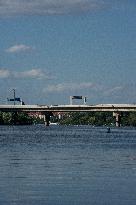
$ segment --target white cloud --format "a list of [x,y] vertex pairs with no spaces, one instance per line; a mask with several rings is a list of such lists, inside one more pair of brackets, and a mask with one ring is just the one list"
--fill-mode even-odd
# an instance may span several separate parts
[[6,78],[21,79],[52,79],[53,77],[49,74],[43,70],[39,69],[33,69],[25,71],[20,72],[14,71],[10,71],[6,69],[0,69],[0,78]]
[[30,70],[21,72],[14,72],[14,77],[17,78],[33,78],[44,79],[42,78],[47,79],[51,79],[51,75],[50,77],[49,74],[44,71],[40,69],[34,69]]
[[4,69],[0,69],[0,78],[8,78],[10,76],[10,72],[8,70]]
[[0,3],[0,15],[8,15],[6,16],[13,15],[25,14],[30,15],[46,15],[59,14],[81,12],[90,11],[102,8],[105,6],[105,0],[99,1],[101,0],[1,0]]
[[135,103],[136,101],[136,96],[135,92],[136,88],[136,84],[134,83],[135,84],[131,83],[129,84],[123,83],[125,84],[116,85],[118,86],[114,85],[112,86],[114,87],[111,87],[107,86],[103,88],[103,90],[100,95],[101,95],[102,99],[102,101],[103,99],[105,104],[105,102],[112,103]]
[[117,95],[121,93],[123,90],[124,92],[125,87],[123,86],[115,86],[115,87],[107,89],[104,91],[104,95],[106,96]]
[[22,44],[17,44],[19,45],[15,45],[11,47],[10,46],[7,50],[6,48],[6,52],[11,53],[17,53],[26,51],[31,50],[32,50],[32,47]]
[[76,91],[84,89],[96,89],[97,86],[92,83],[88,82],[89,83],[84,82],[86,83],[82,82],[84,83],[66,83],[62,84],[50,85],[43,89],[43,92],[47,93],[51,93],[56,92],[61,93],[67,91]]

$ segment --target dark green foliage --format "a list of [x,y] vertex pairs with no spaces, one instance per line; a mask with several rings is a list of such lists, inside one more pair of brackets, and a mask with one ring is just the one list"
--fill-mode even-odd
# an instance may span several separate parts
[[128,112],[124,113],[123,114],[121,119],[123,119],[121,121],[123,122],[121,124],[124,126],[136,126],[136,112],[129,112],[127,113]]
[[[87,125],[104,126],[102,125],[108,126],[115,125],[115,117],[113,117],[113,113],[111,112],[78,112],[74,112],[72,113],[68,113],[65,115],[64,115],[63,119],[59,120],[60,125],[61,124],[72,125]],[[136,112],[126,112],[121,114],[121,126],[136,126]]]
[[4,112],[3,114],[2,112],[3,124],[9,125],[7,124],[11,124],[12,118],[12,113],[8,112]]
[[1,111],[0,113],[0,124],[4,124],[3,117],[3,115]]
[[23,113],[18,113],[16,117],[15,115],[15,123],[14,124],[24,125],[25,124],[32,124],[33,122],[32,116],[31,118],[27,113],[25,113],[21,112]]
[[33,121],[32,117],[29,117],[27,113],[22,113],[12,112],[14,113],[8,112],[4,112],[2,113],[1,111],[0,116],[0,124],[3,125],[17,125],[32,124],[33,122]]
[[34,117],[32,118],[33,120],[33,124],[44,124],[45,123],[43,118],[41,119],[38,117]]
[[[51,118],[51,122],[58,122],[59,124],[72,125],[90,125],[101,126],[103,125],[108,126],[115,125],[115,117],[113,117],[113,113],[111,112],[68,112],[70,113],[65,113],[61,119],[60,118],[59,120],[57,116],[52,116]],[[45,120],[34,117],[30,117],[27,113],[20,112],[20,113],[0,112],[0,125],[12,125],[12,124],[16,125],[35,124],[40,123],[44,123],[44,121]],[[125,113],[121,113],[121,126],[136,126],[136,112],[123,112]]]
[[113,119],[112,113],[106,112],[72,112],[74,113],[69,113],[66,115],[65,116],[61,121],[60,119],[60,124],[67,124],[67,125],[69,124],[78,125],[76,124],[81,125],[95,125],[99,126],[104,125],[111,125],[114,121],[114,117]]

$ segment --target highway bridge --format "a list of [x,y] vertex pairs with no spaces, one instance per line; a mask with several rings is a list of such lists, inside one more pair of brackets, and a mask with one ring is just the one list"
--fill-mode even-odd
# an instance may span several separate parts
[[95,105],[0,105],[0,111],[5,112],[41,112],[45,117],[46,124],[47,126],[49,125],[50,117],[51,116],[53,112],[105,112],[110,111],[108,112],[113,112],[113,116],[117,117],[116,118],[116,126],[120,126],[121,114],[121,112],[135,112],[136,110],[136,104],[99,104]]
[[46,105],[0,105],[0,111],[7,112],[83,112],[89,112],[93,111],[95,112],[104,111],[117,112],[117,111],[121,112],[136,111],[136,104],[98,104],[96,105],[48,105],[50,106]]

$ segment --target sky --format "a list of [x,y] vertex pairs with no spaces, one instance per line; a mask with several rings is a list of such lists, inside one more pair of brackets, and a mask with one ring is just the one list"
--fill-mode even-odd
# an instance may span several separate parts
[[[26,104],[54,105],[59,104],[69,104],[69,97],[74,95],[87,96],[87,104],[116,103],[136,103],[136,0],[41,0],[0,0],[0,104],[7,104],[7,98],[13,98],[13,89],[16,89],[16,97],[21,97]],[[72,102],[78,104],[82,104],[83,100],[77,100]]]

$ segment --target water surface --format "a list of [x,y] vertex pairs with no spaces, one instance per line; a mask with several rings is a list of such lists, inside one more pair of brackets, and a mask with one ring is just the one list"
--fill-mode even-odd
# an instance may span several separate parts
[[43,125],[37,125],[33,126],[0,126],[0,205],[116,205],[136,205],[136,128],[112,128],[110,133],[105,132],[107,128],[86,126],[54,126],[46,127]]

